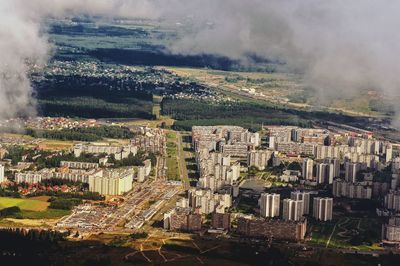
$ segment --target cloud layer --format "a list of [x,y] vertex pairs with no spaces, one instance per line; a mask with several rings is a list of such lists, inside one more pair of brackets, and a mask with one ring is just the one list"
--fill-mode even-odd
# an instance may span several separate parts
[[288,66],[303,73],[307,83],[317,89],[321,95],[328,98],[340,95],[356,95],[360,90],[372,88],[379,90],[388,97],[397,97],[400,93],[400,65],[397,61],[400,57],[400,34],[397,30],[400,25],[400,2],[387,0],[329,0],[136,0],[1,0],[0,5],[0,48],[2,52],[0,70],[0,117],[15,115],[31,109],[32,103],[29,82],[25,74],[27,60],[42,62],[47,59],[48,49],[46,37],[43,33],[43,18],[50,16],[57,17],[85,14],[107,17],[148,18],[171,22],[185,22],[186,26],[190,25],[181,39],[169,46],[171,52],[184,54],[213,53],[240,59],[250,53],[287,62]]

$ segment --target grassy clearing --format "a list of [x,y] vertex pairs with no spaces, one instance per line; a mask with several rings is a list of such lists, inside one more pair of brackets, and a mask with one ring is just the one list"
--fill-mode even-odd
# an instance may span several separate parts
[[48,202],[45,202],[41,200],[25,199],[21,199],[11,198],[1,197],[0,200],[0,209],[8,208],[11,207],[16,206],[20,208],[20,209],[24,211],[28,211],[39,212],[44,211],[48,208],[49,204]]
[[47,139],[41,142],[41,148],[44,150],[54,151],[63,150],[68,150],[72,148],[74,144],[74,142],[73,141],[69,141],[53,140]]
[[72,212],[68,210],[50,209],[50,208],[44,211],[23,211],[21,212],[21,216],[18,218],[27,219],[35,219],[33,220],[40,219],[58,219],[65,216],[69,215]]
[[49,204],[47,201],[49,197],[44,196],[42,197],[38,197],[31,199],[20,199],[0,197],[0,209],[2,209],[16,206],[20,208],[21,212],[17,213],[14,215],[9,216],[9,218],[13,218],[18,220],[25,219],[39,220],[40,219],[58,219],[62,217],[70,214],[70,211],[66,210],[52,209],[48,208]]
[[167,172],[167,176],[169,180],[180,180],[179,176],[180,176],[179,166],[178,153],[177,137],[176,133],[171,131],[167,135],[167,168],[168,168]]

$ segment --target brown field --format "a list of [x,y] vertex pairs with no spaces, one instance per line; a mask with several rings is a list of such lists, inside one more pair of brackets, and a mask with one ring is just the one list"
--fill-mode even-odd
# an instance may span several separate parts
[[[350,115],[359,116],[365,116],[380,117],[384,115],[369,109],[369,101],[374,98],[370,93],[363,93],[354,97],[332,100],[324,99],[322,102],[314,91],[311,95],[306,96],[307,102],[292,101],[300,95],[305,95],[305,86],[300,76],[292,74],[280,73],[235,72],[204,69],[172,67],[162,67],[182,77],[198,82],[227,94],[229,96],[245,96],[254,99],[275,103],[300,109],[306,109],[315,108],[332,112],[342,112]],[[254,91],[248,94],[244,89]]]
[[50,198],[50,196],[36,196],[38,197],[33,197],[30,199],[35,200],[46,202],[48,202],[48,201]]

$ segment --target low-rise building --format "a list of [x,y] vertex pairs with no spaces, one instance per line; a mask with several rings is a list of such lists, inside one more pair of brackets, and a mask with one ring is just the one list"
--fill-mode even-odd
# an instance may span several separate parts
[[237,221],[237,233],[245,236],[252,237],[263,237],[271,239],[285,240],[296,241],[304,240],[305,235],[307,227],[307,220],[303,217],[301,221],[286,221],[271,219],[265,219],[261,218],[259,219],[239,217]]
[[99,168],[99,164],[97,163],[82,162],[66,161],[61,161],[60,164],[61,167],[66,167],[74,169],[95,169]]
[[175,208],[168,212],[164,214],[164,229],[174,231],[197,231],[201,230],[202,226],[202,219],[200,214],[192,214],[190,209],[186,208]]
[[212,214],[212,218],[211,225],[213,229],[217,229],[230,230],[231,224],[231,215],[228,213],[218,213],[216,212]]

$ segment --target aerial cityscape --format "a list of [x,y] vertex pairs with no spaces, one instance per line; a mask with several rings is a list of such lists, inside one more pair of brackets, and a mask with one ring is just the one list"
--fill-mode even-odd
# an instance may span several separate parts
[[0,7],[0,265],[286,265],[400,265],[400,91],[398,31],[400,4],[387,0],[330,0],[285,1],[281,0],[2,0]]

